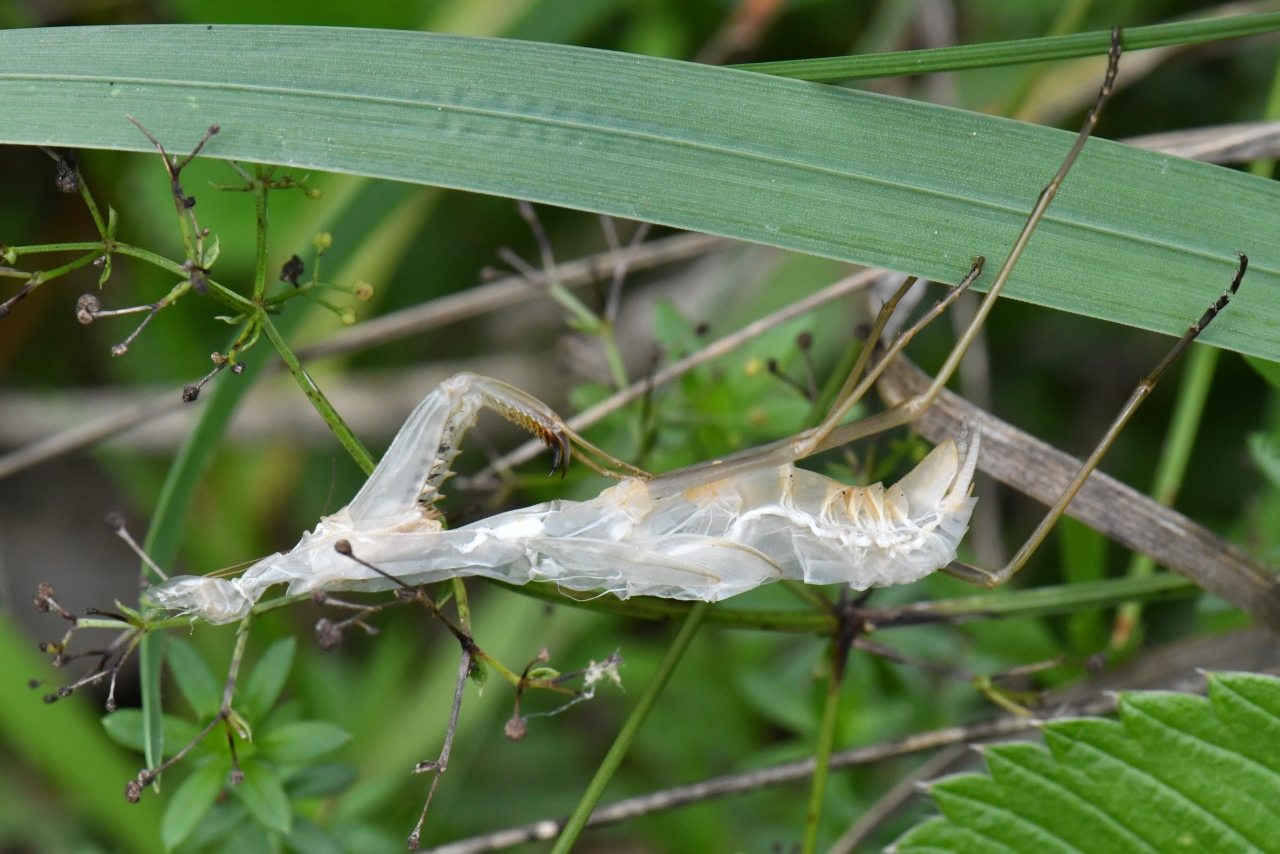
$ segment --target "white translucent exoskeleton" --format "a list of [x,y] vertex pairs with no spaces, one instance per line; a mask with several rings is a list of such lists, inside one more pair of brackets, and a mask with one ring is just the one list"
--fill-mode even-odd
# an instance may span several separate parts
[[569,431],[552,411],[537,400],[499,381],[463,372],[445,381],[430,392],[407,420],[381,462],[350,505],[325,518],[290,551],[258,561],[237,579],[179,576],[149,591],[154,604],[222,624],[242,619],[270,586],[286,583],[290,594],[339,589],[380,590],[394,583],[334,549],[338,540],[349,541],[353,554],[407,584],[434,582],[458,576],[482,576],[516,584],[545,579],[571,590],[715,601],[784,578],[819,584],[846,583],[857,590],[913,582],[952,562],[976,500],[970,496],[979,443],[976,431],[938,446],[896,485],[848,486],[788,463],[743,471],[673,492],[668,478],[625,477],[590,501],[556,501],[502,513],[457,529],[444,530],[433,507],[465,431],[474,424],[480,408],[487,406],[540,434],[567,459]]

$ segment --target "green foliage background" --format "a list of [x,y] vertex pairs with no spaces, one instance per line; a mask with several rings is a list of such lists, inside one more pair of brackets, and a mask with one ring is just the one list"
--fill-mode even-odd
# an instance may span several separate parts
[[[0,843],[16,851],[155,851],[180,840],[179,850],[269,851],[283,843],[296,851],[399,851],[424,790],[407,769],[439,750],[456,664],[456,643],[418,614],[392,613],[377,621],[383,632],[324,655],[310,631],[320,612],[307,606],[271,614],[256,623],[248,685],[260,684],[249,717],[261,755],[246,758],[246,798],[221,798],[198,824],[173,818],[219,799],[212,781],[227,767],[220,743],[166,777],[162,794],[128,807],[119,791],[136,769],[141,741],[139,712],[127,707],[97,724],[98,707],[83,696],[47,708],[21,685],[34,675],[54,680],[15,626],[0,632]],[[531,719],[529,737],[517,745],[501,737],[512,693],[496,680],[468,691],[452,765],[427,826],[427,844],[569,812],[669,642],[670,629],[542,604],[504,591],[473,584],[474,631],[487,650],[514,665],[549,647],[555,665],[567,670],[621,649],[627,695],[609,690],[557,717]],[[810,754],[821,707],[824,644],[813,638],[708,629],[699,634],[608,793],[608,799]],[[0,22],[8,26],[146,22],[310,24],[431,30],[543,40],[685,59],[695,56],[732,10],[721,0],[527,0],[264,3],[192,0],[73,9],[23,0],[0,0]],[[537,249],[511,203],[504,199],[338,175],[315,175],[323,201],[280,192],[273,197],[273,270],[321,229],[335,236],[328,269],[376,283],[378,314],[471,287],[505,244],[534,259]],[[1006,300],[988,323],[995,413],[1062,448],[1083,452],[1168,341],[1158,335]],[[689,376],[655,400],[654,432],[642,440],[630,415],[604,422],[590,436],[622,456],[644,450],[649,468],[666,469],[789,433],[806,418],[807,403],[752,364],[773,358],[800,377],[797,333],[811,331],[818,374],[832,371],[860,315],[830,309],[793,322]],[[186,572],[207,572],[290,546],[321,512],[348,501],[363,477],[339,448],[282,441],[266,445],[222,444],[198,485],[177,560]],[[0,383],[20,390],[182,384],[202,374],[227,332],[192,298],[165,312],[123,360],[105,355],[124,325],[78,326],[71,308],[88,278],[44,287],[3,323]],[[1265,380],[1234,353],[1222,354],[1177,508],[1266,558],[1273,558],[1280,503],[1280,414]],[[1180,51],[1116,96],[1099,132],[1114,137],[1263,117],[1277,67],[1277,41],[1253,39]],[[989,673],[1066,654],[1072,662],[1040,674],[1042,686],[1082,677],[1081,660],[1105,647],[1112,613],[897,630],[884,640],[913,655]],[[587,837],[582,850],[765,852],[799,839],[805,793],[786,787],[655,816]],[[855,746],[991,714],[996,710],[967,685],[856,653],[850,662],[837,747]],[[660,303],[649,326],[650,341],[670,359],[699,345],[698,323],[709,320],[716,336],[829,283],[848,269],[836,261],[750,249],[720,273],[755,281],[699,318]],[[891,2],[794,0],[742,62],[904,48],[914,36],[895,23]],[[50,160],[32,148],[0,147],[0,240],[10,244],[85,238],[93,230],[78,200],[55,193]],[[121,210],[123,239],[177,254],[166,183],[154,156],[86,150],[81,165],[96,194]],[[472,321],[323,366],[318,379],[505,351],[556,371],[555,334],[513,327],[499,338]],[[173,639],[164,687],[172,741],[208,715],[232,645],[231,631],[202,627]],[[206,187],[232,178],[223,164],[197,160],[187,177],[203,218],[221,237],[220,277],[246,281],[253,264],[252,203]],[[1039,585],[1119,575],[1127,557],[1086,529],[1066,529],[1040,553],[1020,584]],[[153,512],[171,456],[103,448],[61,478],[104,472],[135,519]],[[1107,461],[1105,469],[1141,489],[1149,487],[1172,407],[1176,374],[1137,417]],[[1042,35],[1060,10],[1058,2],[1012,3],[958,2],[960,39],[966,43]],[[823,837],[830,841],[912,766],[907,759],[833,776]],[[1241,625],[1244,619],[1219,599],[1203,596],[1147,608],[1143,637],[1146,644]],[[1023,80],[1024,68],[964,71],[956,80],[960,107],[996,112]],[[593,215],[542,209],[557,253],[564,260],[606,248]],[[1157,22],[1194,10],[1196,3],[1130,0],[1099,5],[1078,28]],[[509,503],[593,494],[601,485],[576,468],[566,482],[542,480],[539,461]],[[109,295],[119,305],[154,299],[169,283],[146,268],[121,263]],[[1015,546],[1038,518],[1039,508],[1005,491],[1005,541]],[[972,591],[943,578],[876,594],[882,604]],[[952,338],[941,323],[912,352],[925,367],[936,367]],[[603,385],[578,379],[556,405],[570,412],[605,396]],[[926,447],[900,433],[878,444],[880,459],[897,450],[905,466]],[[338,324],[323,312],[296,320],[296,340],[313,340]],[[863,85],[927,100],[925,80]],[[876,839],[884,845],[931,808],[921,802]],[[792,604],[785,591],[766,588],[742,603],[768,607]],[[458,520],[479,513],[477,497],[460,493],[446,509]],[[1058,74],[1096,80],[1095,65],[1049,69]],[[9,590],[9,609],[25,609],[29,590]],[[1097,281],[1123,281],[1127,271],[1102,268]],[[476,469],[482,455],[470,452],[459,462]]]

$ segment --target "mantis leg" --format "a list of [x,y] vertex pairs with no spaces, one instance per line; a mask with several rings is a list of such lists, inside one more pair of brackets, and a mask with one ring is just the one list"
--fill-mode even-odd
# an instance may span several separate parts
[[[982,270],[983,258],[976,258],[969,272],[950,293],[914,325],[900,333],[888,347],[879,362],[862,376],[875,346],[875,337],[870,338],[829,414],[819,426],[772,444],[691,467],[654,479],[649,488],[658,495],[671,494],[749,470],[789,463],[841,444],[911,422],[928,409],[957,368],[1015,268],[1033,234],[1097,124],[1098,117],[1113,91],[1121,50],[1119,29],[1113,29],[1107,71],[1096,102],[1054,178],[1041,192],[1011,250],[970,323],[952,349],[932,384],[924,393],[908,399],[886,411],[842,427],[836,426],[871,388],[889,362],[927,324],[973,283]],[[882,331],[904,290],[900,290],[881,310],[874,330]]]
[[1228,288],[1185,333],[1152,372],[1141,380],[1104,435],[1065,490],[1032,534],[1009,562],[999,570],[989,571],[957,561],[951,563],[942,571],[964,580],[990,587],[1004,583],[1026,563],[1064,512],[1071,501],[1108,450],[1121,430],[1142,402],[1151,392],[1160,378],[1178,357],[1229,302],[1238,289],[1248,265],[1248,257],[1240,253],[1238,267]]
[[[956,342],[930,388],[923,394],[903,402],[889,412],[896,414],[886,420],[882,429],[907,423],[916,418],[928,408],[956,370],[1008,280],[1034,232],[1095,127],[1101,112],[1113,90],[1121,51],[1119,29],[1113,29],[1107,72],[1094,107],[1090,110],[1076,139],[1054,178],[1041,192],[1014,245],[967,328]],[[796,458],[802,458],[817,452],[842,419],[870,388],[888,360],[904,347],[922,324],[918,324],[896,338],[875,370],[849,390],[857,378],[852,375],[846,383],[847,394],[840,398],[820,425],[799,437],[795,443]],[[937,308],[943,308],[976,278],[982,267],[982,259],[978,258],[970,272]],[[877,323],[881,329],[887,320],[883,308]],[[922,321],[927,322],[937,315],[931,312]],[[861,357],[854,373],[861,371]],[[869,348],[874,345],[874,338],[868,341]]]
[[442,382],[415,409],[372,474],[349,507],[354,522],[396,516],[422,506],[431,506],[440,496],[441,484],[453,474],[450,467],[466,431],[475,424],[479,410],[489,408],[540,437],[554,452],[553,474],[557,466],[567,470],[574,445],[604,461],[604,466],[582,453],[578,457],[599,473],[614,476],[648,477],[647,473],[605,453],[575,433],[550,408],[532,396],[500,381],[470,373],[460,373]]

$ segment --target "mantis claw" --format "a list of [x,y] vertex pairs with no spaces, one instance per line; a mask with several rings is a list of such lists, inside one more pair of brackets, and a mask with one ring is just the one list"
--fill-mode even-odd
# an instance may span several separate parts
[[561,468],[561,476],[562,480],[567,474],[571,457],[571,445],[567,434],[557,431],[544,434],[543,439],[554,454],[552,467],[548,474],[549,478],[554,476],[557,470]]

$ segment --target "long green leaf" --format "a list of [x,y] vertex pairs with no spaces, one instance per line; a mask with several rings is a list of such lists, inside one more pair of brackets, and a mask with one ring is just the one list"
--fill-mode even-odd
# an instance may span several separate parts
[[[931,73],[1059,60],[1107,54],[1110,46],[1111,31],[1102,30],[1045,37],[891,53],[758,63],[734,66],[741,69],[811,81],[833,81]],[[1125,51],[1139,50],[1260,34],[1280,29],[1280,12],[1182,21],[1123,29],[1122,46]]]
[[[956,282],[977,253],[995,265],[1005,256],[1030,206],[1071,143],[1066,133],[957,110],[741,71],[570,47],[420,33],[288,27],[108,27],[0,31],[0,142],[146,150],[148,144],[124,116],[133,114],[176,151],[194,142],[212,122],[223,129],[204,151],[216,156],[370,175],[529,199],[710,232]],[[1237,250],[1248,252],[1254,264],[1239,298],[1205,336],[1213,344],[1272,359],[1280,358],[1280,243],[1280,187],[1251,175],[1094,140],[1063,188],[1007,290],[1012,297],[1171,334],[1181,332],[1228,283]]]
[[1270,676],[1225,673],[1209,675],[1209,698],[1162,692],[1136,692],[1120,697],[1120,722],[1088,718],[1048,722],[1043,728],[1048,749],[1029,743],[997,745],[983,750],[992,776],[961,774],[939,781],[929,788],[944,814],[913,829],[892,848],[902,854],[948,851],[999,854],[1058,852],[1280,852],[1280,680]]

